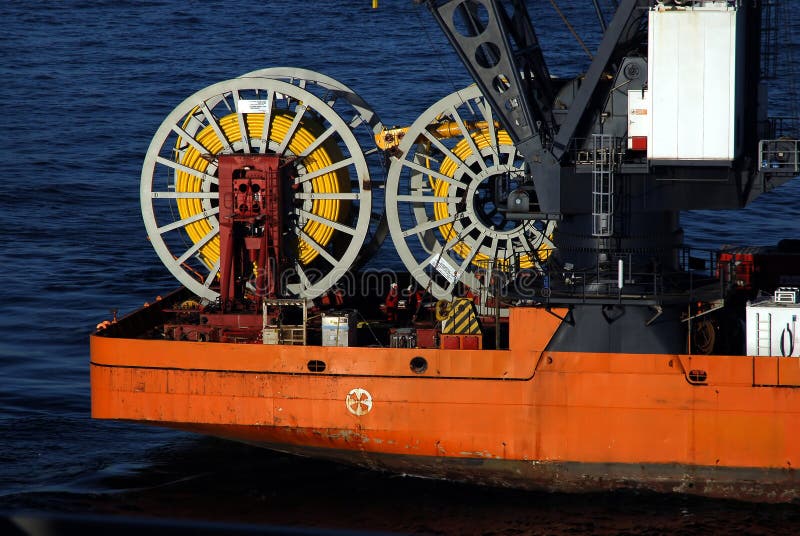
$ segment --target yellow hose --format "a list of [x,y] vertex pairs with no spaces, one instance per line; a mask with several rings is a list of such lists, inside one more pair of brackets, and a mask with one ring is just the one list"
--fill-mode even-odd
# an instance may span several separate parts
[[[531,255],[535,255],[536,261],[541,262],[547,259],[552,252],[551,248],[543,245],[535,251],[520,257],[520,268],[531,268],[535,265]],[[508,270],[510,259],[490,259],[487,254],[477,253],[470,263],[482,269],[488,269],[491,260],[496,262],[502,267]],[[447,181],[429,177],[434,197],[447,197],[450,185]],[[451,150],[457,158],[464,162],[473,154],[467,139],[463,139]],[[492,145],[487,129],[470,134],[478,149],[482,150]],[[450,157],[444,159],[439,169],[440,173],[453,178],[458,166]],[[438,220],[450,217],[449,205],[445,202],[434,203],[434,219]],[[471,248],[465,241],[459,241],[453,246],[452,250],[462,258],[467,258],[471,252]],[[457,235],[451,223],[439,225],[439,230],[445,242]],[[499,145],[513,146],[509,135],[504,129],[497,132]]]
[[[308,174],[345,159],[335,141],[329,139],[313,151],[304,160]],[[311,180],[312,191],[318,193],[337,193],[350,191],[350,178],[346,168],[341,168]],[[299,155],[324,131],[323,127],[311,119],[304,119],[296,130],[288,146],[289,154]],[[343,222],[350,213],[350,202],[346,200],[328,199],[313,199],[310,212],[331,221]],[[294,112],[279,110],[273,113],[269,139],[279,145],[286,136],[294,118]],[[328,246],[336,231],[328,225],[308,219],[302,229],[312,239],[323,247]],[[194,138],[211,154],[217,154],[222,151],[224,145],[211,126],[205,126]],[[180,163],[205,174],[209,163],[197,149],[190,145],[181,152]],[[232,113],[219,120],[220,127],[230,145],[242,140],[237,113]],[[200,192],[202,185],[202,179],[186,172],[176,171],[175,190],[179,192]],[[219,236],[216,236],[198,250],[204,264],[210,269],[218,261],[220,254]],[[203,212],[202,199],[177,199],[177,205],[181,220]],[[208,219],[203,219],[185,226],[186,232],[195,244],[213,230]],[[251,138],[259,138],[263,135],[264,114],[245,114],[247,129]],[[318,256],[318,252],[302,239],[297,240],[297,257],[302,264],[308,264]],[[176,147],[182,144],[179,138]]]

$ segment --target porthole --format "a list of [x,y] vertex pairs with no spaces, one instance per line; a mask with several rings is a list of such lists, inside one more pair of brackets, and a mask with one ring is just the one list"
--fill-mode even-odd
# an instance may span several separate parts
[[307,364],[308,370],[312,372],[324,372],[326,368],[326,362],[319,360],[309,360]]
[[417,374],[421,374],[425,373],[428,367],[427,361],[424,357],[418,356],[411,359],[410,364],[410,368],[413,372]]

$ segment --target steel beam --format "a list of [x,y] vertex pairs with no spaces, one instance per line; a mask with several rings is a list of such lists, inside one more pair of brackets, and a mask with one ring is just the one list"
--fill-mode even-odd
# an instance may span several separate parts
[[427,5],[462,61],[497,115],[502,125],[506,129],[522,155],[530,162],[538,160],[543,146],[548,144],[554,132],[555,124],[551,108],[554,96],[549,73],[537,37],[522,0],[447,0],[443,1],[429,0]]

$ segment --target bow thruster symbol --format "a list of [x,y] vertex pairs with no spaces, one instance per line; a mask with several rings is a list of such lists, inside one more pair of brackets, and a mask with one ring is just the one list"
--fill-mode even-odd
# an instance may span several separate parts
[[367,414],[372,408],[373,404],[372,397],[369,392],[361,388],[353,388],[348,394],[345,401],[348,411],[357,416],[361,416]]

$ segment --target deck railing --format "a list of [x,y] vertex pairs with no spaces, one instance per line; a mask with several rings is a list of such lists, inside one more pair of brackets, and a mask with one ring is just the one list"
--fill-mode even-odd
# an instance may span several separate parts
[[800,174],[800,140],[794,139],[781,139],[760,140],[759,145],[759,168],[763,174],[783,174],[796,175]]

